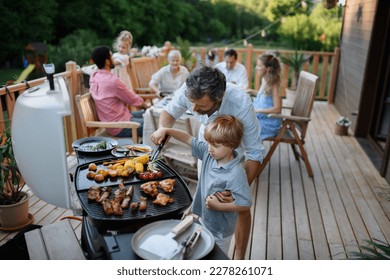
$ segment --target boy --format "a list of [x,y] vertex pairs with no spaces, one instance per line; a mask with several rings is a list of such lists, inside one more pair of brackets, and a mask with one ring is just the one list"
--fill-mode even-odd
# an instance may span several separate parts
[[[216,242],[227,255],[232,236],[234,232],[238,216],[238,212],[251,208],[251,195],[245,171],[235,150],[240,145],[243,135],[243,125],[238,119],[232,116],[222,115],[218,117],[206,127],[204,135],[205,141],[201,141],[182,131],[170,128],[163,128],[163,133],[173,137],[182,142],[192,146],[192,155],[202,160],[202,167],[192,207],[193,214],[200,216],[204,225],[214,235]],[[218,198],[223,191],[230,191],[233,198],[233,202],[225,203],[220,202]]]

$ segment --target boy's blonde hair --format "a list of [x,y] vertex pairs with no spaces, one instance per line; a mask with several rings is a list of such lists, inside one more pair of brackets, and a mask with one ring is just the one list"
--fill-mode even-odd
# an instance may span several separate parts
[[216,144],[220,144],[227,147],[235,149],[240,145],[243,135],[243,125],[240,120],[232,116],[224,115],[219,116],[205,128],[204,137],[207,142],[213,145]]

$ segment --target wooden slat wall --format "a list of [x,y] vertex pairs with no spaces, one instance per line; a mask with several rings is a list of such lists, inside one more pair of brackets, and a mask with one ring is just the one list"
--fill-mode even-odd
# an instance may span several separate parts
[[335,99],[334,103],[341,115],[350,118],[352,122],[351,130],[354,130],[356,125],[356,114],[359,109],[359,105],[362,92],[362,85],[366,68],[366,62],[369,48],[373,25],[377,0],[367,0],[355,1],[347,0],[347,4],[345,10],[344,20],[342,33],[339,68],[335,93]]

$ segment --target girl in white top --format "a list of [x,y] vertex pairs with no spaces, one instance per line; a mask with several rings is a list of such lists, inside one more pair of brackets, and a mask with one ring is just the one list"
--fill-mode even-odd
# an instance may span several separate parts
[[176,50],[171,50],[168,54],[168,61],[169,65],[163,67],[151,76],[151,80],[149,86],[159,97],[161,92],[167,92],[172,93],[179,88],[185,81],[189,73],[186,67],[181,65],[181,55],[180,51]]
[[133,89],[129,74],[127,71],[127,67],[129,63],[129,53],[131,48],[132,42],[132,34],[128,31],[125,30],[120,33],[113,44],[113,48],[118,51],[114,53],[112,57],[114,62],[115,67],[112,72],[125,84],[128,89],[133,91]]

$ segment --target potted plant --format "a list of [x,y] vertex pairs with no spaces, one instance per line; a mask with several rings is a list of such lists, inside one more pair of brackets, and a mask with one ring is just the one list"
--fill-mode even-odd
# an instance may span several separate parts
[[299,53],[296,49],[293,54],[286,55],[281,57],[281,62],[282,60],[283,64],[287,65],[292,68],[293,72],[292,80],[291,83],[290,87],[286,89],[286,97],[289,104],[293,104],[295,99],[297,85],[298,85],[299,74],[302,68],[303,64],[309,60],[310,60],[311,56],[303,53]]
[[351,123],[351,122],[348,118],[341,116],[336,122],[335,133],[338,135],[345,136],[343,135],[348,135],[348,128],[350,127]]
[[0,230],[19,230],[30,223],[32,219],[29,215],[28,210],[28,203],[29,195],[25,192],[23,190],[25,183],[17,166],[13,150],[10,128],[8,128],[1,134],[0,143],[0,151],[1,149],[0,158]]

